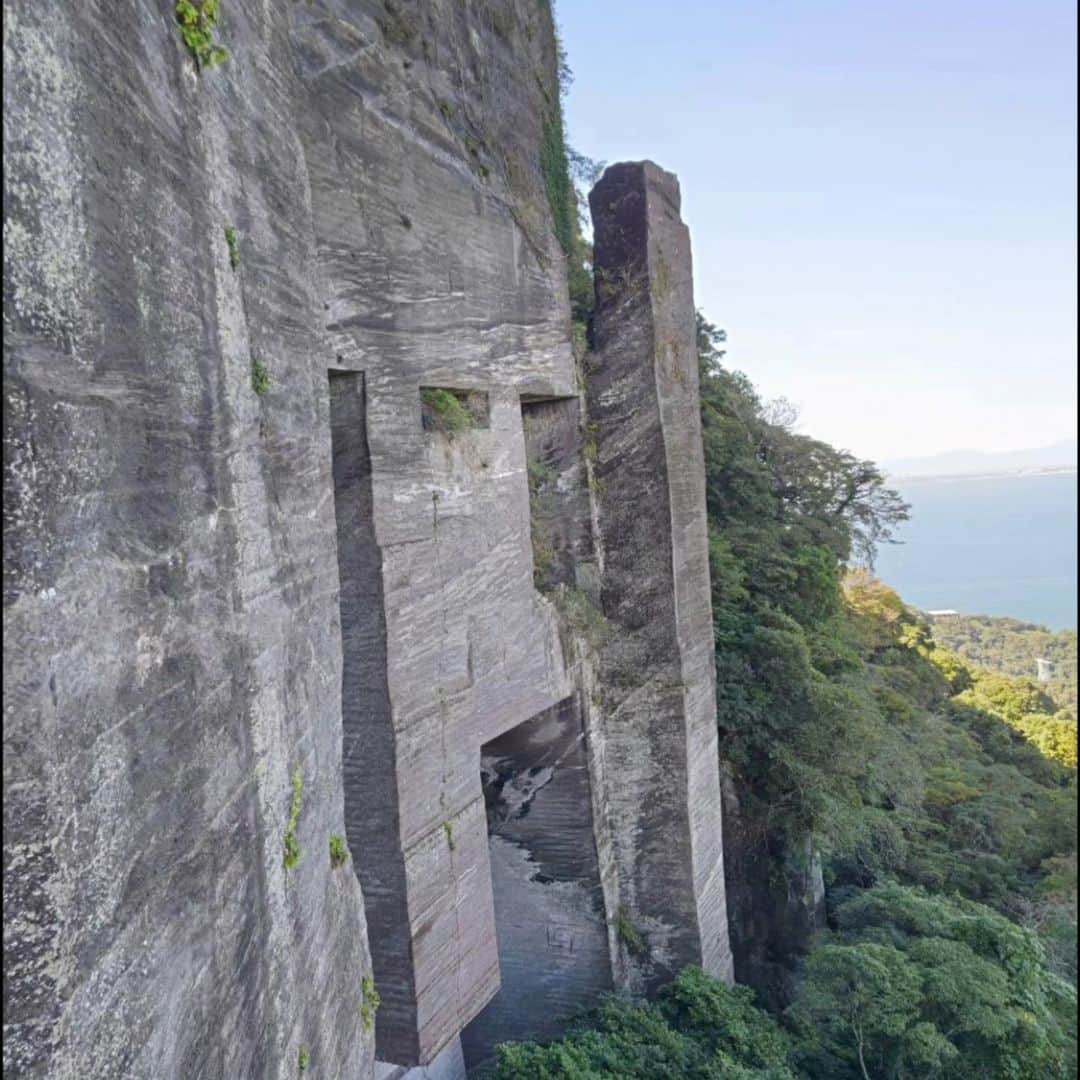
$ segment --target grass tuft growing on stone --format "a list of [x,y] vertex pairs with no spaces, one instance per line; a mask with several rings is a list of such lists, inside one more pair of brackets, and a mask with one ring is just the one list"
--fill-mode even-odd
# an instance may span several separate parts
[[437,388],[422,388],[421,398],[424,405],[428,406],[434,429],[452,433],[463,430],[470,426],[469,416],[458,397],[446,390]]
[[556,592],[554,597],[556,605],[568,626],[593,649],[599,649],[608,641],[612,628],[605,616],[594,605],[585,592],[580,589],[562,586]]
[[620,907],[616,914],[614,923],[617,937],[632,955],[642,957],[648,955],[648,947],[644,937],[631,920],[628,910],[624,907]]
[[474,428],[487,426],[487,401],[484,393],[468,391],[453,391],[442,388],[422,387],[420,391],[422,406],[422,422],[425,429],[451,434]]
[[444,832],[446,836],[448,847],[450,851],[454,851],[456,848],[456,843],[454,838],[453,825],[451,821],[444,821],[443,826]]
[[598,455],[598,425],[594,422],[589,422],[585,426],[584,438],[582,448],[585,459],[591,466],[596,463]]
[[213,40],[220,12],[220,0],[178,0],[174,9],[184,42],[194,58],[198,70],[219,65],[229,58],[228,50]]
[[284,839],[284,852],[283,865],[285,869],[291,870],[300,862],[301,852],[296,834],[302,803],[303,780],[302,771],[298,765],[292,777],[292,797],[288,821]]
[[345,840],[339,835],[334,834],[329,837],[329,846],[330,864],[333,869],[337,869],[344,865],[348,860],[349,854],[347,845]]
[[238,236],[235,228],[231,225],[224,226],[224,233],[228,249],[230,265],[233,270],[237,270],[239,265]]
[[365,975],[362,980],[361,990],[362,996],[359,1012],[365,1033],[370,1033],[374,1026],[376,1014],[382,1000],[376,989],[373,978],[369,975]]
[[308,1048],[304,1043],[299,1047],[298,1058],[298,1072],[301,1074],[305,1073],[310,1062],[310,1053]]
[[410,47],[417,36],[417,29],[410,19],[393,0],[383,0],[384,14],[376,16],[375,20],[387,43],[401,47]]
[[270,385],[270,378],[268,370],[264,364],[258,359],[253,357],[251,365],[251,383],[253,391],[259,396],[263,396],[268,392]]
[[530,491],[538,490],[540,486],[548,482],[552,477],[552,473],[550,468],[541,462],[531,460],[527,462],[527,479]]

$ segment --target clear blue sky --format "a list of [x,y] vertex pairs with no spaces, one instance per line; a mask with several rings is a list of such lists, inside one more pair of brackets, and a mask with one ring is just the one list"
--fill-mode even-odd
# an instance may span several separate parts
[[574,77],[567,101],[568,140],[582,153],[608,161],[650,158],[679,175],[694,251],[696,302],[729,336],[728,362],[749,374],[766,398],[785,396],[802,408],[801,430],[880,461],[961,448],[1004,450],[1062,442],[1076,435],[1076,15],[1066,0],[834,0],[707,2],[700,0],[561,0],[555,10]]

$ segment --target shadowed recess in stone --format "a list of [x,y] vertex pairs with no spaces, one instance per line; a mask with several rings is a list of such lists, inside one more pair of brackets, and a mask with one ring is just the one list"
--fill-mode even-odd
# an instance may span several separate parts
[[452,433],[479,428],[486,429],[490,427],[489,395],[484,391],[435,387],[420,387],[422,428],[426,431],[438,431]]
[[553,1038],[563,1032],[569,1019],[612,986],[608,957],[608,939],[593,826],[585,731],[575,695],[484,745],[481,752],[481,769],[488,824],[501,981],[500,991],[462,1034],[466,1063],[471,1071],[492,1060],[497,1043],[510,1040]]
[[386,676],[386,630],[383,604],[381,554],[375,540],[372,506],[371,463],[367,437],[365,380],[362,372],[329,371],[334,500],[337,527],[343,671],[342,682],[343,767],[347,842],[363,891],[371,944],[374,976],[382,1004],[375,1018],[377,1055],[390,1061],[415,1054],[415,996],[405,898],[405,878],[395,777],[395,749]]
[[526,457],[535,586],[546,593],[561,584],[573,588],[593,581],[595,576],[589,499],[582,453],[581,408],[577,397],[544,398],[522,395],[520,401]]

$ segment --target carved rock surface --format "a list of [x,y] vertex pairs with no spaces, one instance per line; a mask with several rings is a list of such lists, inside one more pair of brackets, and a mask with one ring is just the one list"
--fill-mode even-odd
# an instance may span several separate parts
[[[394,648],[385,674],[394,705],[401,770],[403,872],[415,879],[408,928],[422,936],[427,997],[402,1002],[415,1052],[437,1053],[497,985],[493,930],[462,940],[460,926],[477,907],[456,884],[487,864],[478,749],[490,726],[526,717],[563,696],[553,621],[533,600],[518,392],[565,393],[573,384],[564,269],[554,241],[535,150],[556,67],[550,21],[543,5],[509,0],[473,12],[456,3],[224,1],[217,33],[229,60],[198,73],[167,4],[5,2],[5,888],[5,1066],[20,1076],[294,1077],[302,1045],[320,1076],[369,1076],[374,1040],[359,1018],[362,978],[371,971],[360,885],[351,867],[330,868],[329,836],[344,835],[339,588],[329,414],[329,369],[364,371],[387,622]],[[450,442],[421,431],[419,384],[490,387],[492,428]],[[282,865],[296,771],[302,779],[296,868]],[[454,736],[458,716],[476,726],[476,759],[465,772],[444,762],[467,748]],[[396,1004],[388,985],[378,1023],[393,1024]],[[452,870],[443,822],[460,831]],[[253,391],[253,365],[270,378],[265,394]],[[226,225],[236,230],[238,265],[231,267]]]
[[[572,697],[583,704],[579,797],[591,809],[608,958],[596,984],[653,982],[685,961],[727,972],[704,528],[688,252],[673,179],[651,166],[618,166],[597,191],[646,193],[629,228],[654,278],[598,308],[599,366],[584,400],[571,349],[565,261],[553,229],[538,150],[558,94],[551,12],[532,0],[396,0],[224,1],[217,35],[229,59],[200,73],[180,39],[170,4],[5,0],[5,459],[4,650],[5,1072],[25,1077],[293,1078],[304,1056],[314,1076],[371,1078],[375,1059],[456,1076],[463,1066],[459,1034],[499,988],[499,964],[480,747]],[[535,589],[528,456],[546,461],[545,517],[562,608]],[[483,404],[464,427],[423,425],[422,393],[436,391]],[[624,905],[653,948],[648,970],[629,966],[612,924]],[[600,599],[613,632],[598,661],[577,614]],[[599,431],[596,495],[579,454],[586,406]],[[598,217],[598,265],[638,272],[611,247]],[[348,838],[347,864],[331,864],[330,837]],[[371,1023],[371,977],[383,1003]]]
[[732,973],[724,890],[713,649],[703,462],[689,234],[681,220],[678,181],[649,161],[611,165],[591,192],[597,303],[587,386],[589,418],[596,428],[599,522],[603,545],[602,602],[604,614],[619,630],[604,651],[599,676],[603,689],[606,768],[620,779],[608,789],[621,907],[650,949],[638,976],[650,988],[689,963],[730,981]]

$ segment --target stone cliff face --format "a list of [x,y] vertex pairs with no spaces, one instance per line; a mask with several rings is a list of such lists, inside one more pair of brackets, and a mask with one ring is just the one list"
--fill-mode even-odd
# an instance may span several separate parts
[[[303,1059],[314,1077],[370,1077],[377,1058],[401,1066],[462,1062],[458,1035],[478,1062],[496,1041],[538,1031],[531,993],[578,1001],[606,985],[649,987],[688,961],[729,978],[689,250],[674,178],[647,164],[613,168],[593,199],[600,287],[595,354],[579,373],[571,350],[565,262],[554,232],[538,150],[559,98],[550,12],[526,0],[474,4],[227,0],[218,31],[229,60],[198,73],[166,5],[5,1],[5,1069],[24,1076],[293,1077]],[[530,923],[510,932],[519,897],[529,897]]]

